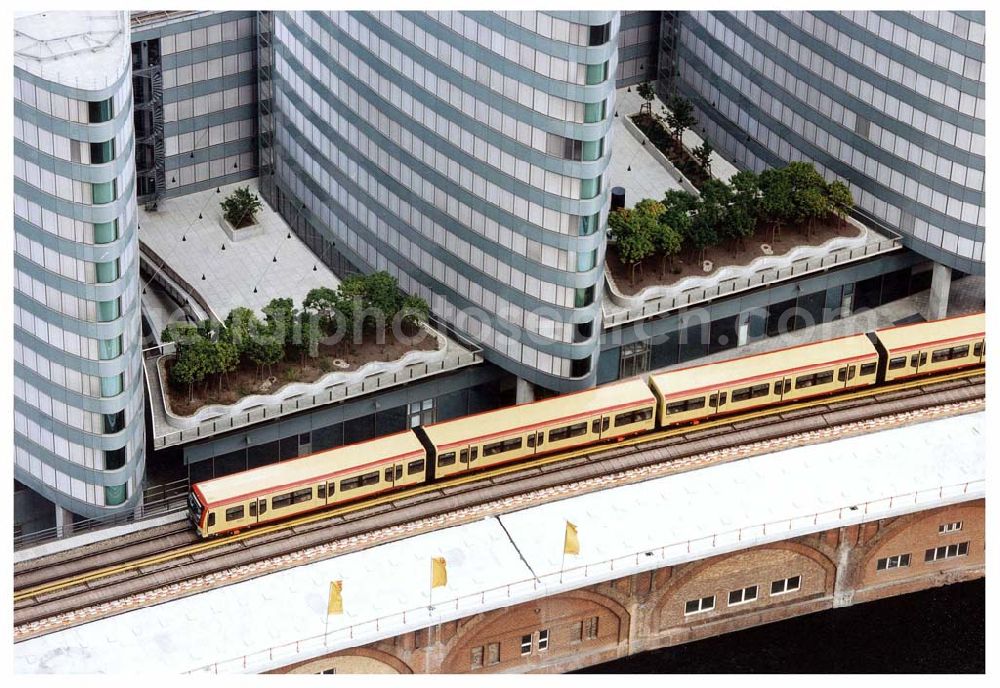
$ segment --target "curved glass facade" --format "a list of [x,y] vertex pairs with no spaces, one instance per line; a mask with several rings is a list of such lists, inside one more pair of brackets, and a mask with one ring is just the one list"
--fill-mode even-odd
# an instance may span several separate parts
[[738,164],[757,171],[793,160],[812,160],[828,180],[840,177],[849,183],[858,206],[899,231],[910,248],[949,267],[977,275],[984,272],[985,81],[983,12],[788,12],[722,12],[664,13],[663,37],[676,30],[675,55],[679,90],[696,104],[699,124],[710,141]]
[[[74,54],[72,69],[59,72],[45,61],[21,57],[15,49],[14,90],[14,423],[15,479],[69,511],[92,519],[132,508],[140,497],[144,470],[144,429],[134,169],[133,117],[128,19],[125,13],[79,13],[79,21],[111,36],[99,50]],[[72,44],[79,34],[49,37]],[[57,31],[61,25],[51,22],[45,27]]]
[[598,345],[608,187],[603,177],[611,153],[607,138],[613,109],[619,21],[618,12],[290,12],[273,14],[273,74],[264,92],[273,92],[274,138],[263,137],[262,146],[272,145],[274,182],[281,193],[296,200],[326,242],[366,269],[389,270],[406,291],[423,296],[436,315],[483,346],[489,359],[533,382],[558,391],[593,385]]

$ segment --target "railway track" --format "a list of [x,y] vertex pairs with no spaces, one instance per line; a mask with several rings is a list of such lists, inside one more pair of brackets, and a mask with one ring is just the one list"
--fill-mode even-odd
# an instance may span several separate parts
[[429,485],[422,485],[405,492],[265,526],[223,539],[201,541],[186,522],[133,533],[108,545],[102,542],[14,565],[14,613],[15,641],[46,632],[41,621],[80,609],[104,605],[120,599],[258,561],[284,556],[321,544],[353,538],[375,531],[545,488],[635,468],[668,462],[679,471],[696,467],[684,461],[710,452],[890,415],[980,399],[985,396],[985,376],[982,370],[972,370],[793,404],[705,422],[699,425],[664,429],[608,445],[594,446]]

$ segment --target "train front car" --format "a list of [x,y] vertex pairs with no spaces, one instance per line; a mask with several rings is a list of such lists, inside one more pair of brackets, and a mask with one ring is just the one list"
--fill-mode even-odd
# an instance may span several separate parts
[[655,428],[655,397],[643,380],[631,380],[527,404],[495,410],[419,428],[432,460],[435,479],[546,454],[569,450],[577,447],[650,431]]
[[878,355],[874,346],[865,335],[853,335],[724,361],[691,366],[651,376],[651,386],[659,399],[659,422],[662,427],[701,421],[719,415],[741,412],[870,385],[876,382]]
[[873,339],[882,359],[885,382],[966,367],[985,364],[985,313],[977,313],[923,323],[916,323],[878,330],[873,335]]
[[261,524],[368,498],[425,482],[427,475],[426,450],[411,430],[352,445],[334,448],[306,456],[198,483],[192,489],[189,512],[193,518],[198,509],[196,526],[201,537],[232,533]]

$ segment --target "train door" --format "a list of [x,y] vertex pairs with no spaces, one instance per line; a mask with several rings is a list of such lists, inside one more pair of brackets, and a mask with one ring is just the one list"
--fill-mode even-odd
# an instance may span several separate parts
[[534,453],[537,454],[544,451],[545,435],[545,431],[530,432],[526,437],[526,445],[530,448],[534,448]]
[[462,449],[459,454],[459,460],[465,470],[473,470],[477,467],[476,463],[479,457],[479,446],[469,446]]
[[857,364],[851,364],[849,365],[841,366],[837,371],[837,381],[843,383],[841,387],[845,388],[850,386],[851,381],[857,376]]
[[985,340],[975,343],[973,350],[973,354],[976,359],[978,363],[983,363],[985,359]]
[[603,439],[608,432],[610,428],[611,419],[609,415],[603,417],[599,417],[593,420],[591,424],[591,432],[597,439]]
[[708,400],[708,406],[714,410],[709,414],[711,415],[725,412],[728,401],[728,393],[725,391],[717,391],[709,395]]
[[773,387],[773,394],[778,402],[784,400],[784,396],[790,393],[792,388],[792,382],[791,378],[783,378],[774,382]]
[[920,373],[927,363],[927,351],[919,352],[911,354],[909,364],[912,369],[912,373],[915,374]]
[[384,469],[384,483],[390,487],[394,487],[398,481],[401,481],[403,476],[403,466],[401,465],[393,465],[389,466]]
[[257,523],[267,520],[264,515],[266,514],[268,505],[266,498],[256,500],[249,502],[249,515]]

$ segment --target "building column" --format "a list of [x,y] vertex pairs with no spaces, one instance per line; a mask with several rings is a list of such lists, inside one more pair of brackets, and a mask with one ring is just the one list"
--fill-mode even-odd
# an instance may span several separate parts
[[927,320],[939,320],[947,316],[951,277],[951,269],[936,262],[933,267],[932,278],[928,299],[927,310],[925,316]]
[[66,537],[72,534],[73,530],[73,513],[56,504],[55,506],[56,528],[56,534],[58,538]]
[[518,405],[535,401],[535,391],[533,385],[528,381],[522,378],[517,378],[516,387],[516,397],[515,401]]

